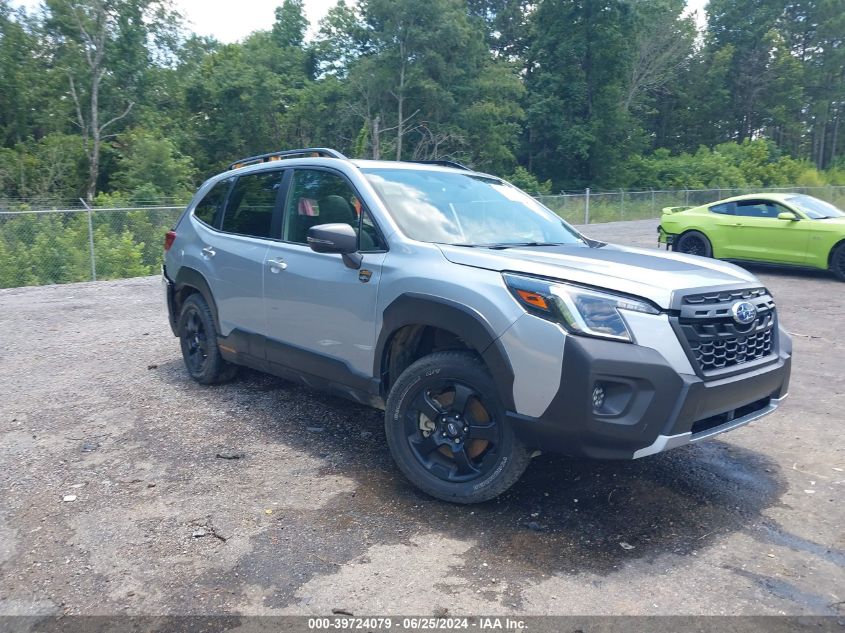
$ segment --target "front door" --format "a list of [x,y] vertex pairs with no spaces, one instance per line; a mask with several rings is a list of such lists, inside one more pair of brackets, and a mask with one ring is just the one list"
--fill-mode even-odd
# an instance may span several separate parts
[[[283,241],[271,244],[265,256],[264,277],[264,311],[270,343],[267,350],[268,360],[308,373],[319,375],[335,382],[351,384],[371,377],[375,342],[375,311],[379,280],[386,249],[369,215],[349,182],[337,172],[315,168],[294,170],[284,207]],[[348,223],[358,232],[363,261],[360,269],[348,268],[338,254],[315,253],[307,245],[307,231],[312,226],[329,223]]]
[[778,214],[792,211],[783,206],[768,200],[743,200],[735,202],[733,225],[725,227],[727,247],[723,256],[729,258],[799,264],[804,263],[809,236],[806,222],[779,219]]

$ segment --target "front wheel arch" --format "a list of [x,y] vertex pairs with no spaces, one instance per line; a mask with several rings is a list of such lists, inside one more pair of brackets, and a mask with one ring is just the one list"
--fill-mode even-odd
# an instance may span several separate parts
[[845,257],[845,239],[842,239],[831,247],[828,257],[828,269],[832,271],[839,279],[845,281],[845,270],[837,270],[836,265],[835,258],[839,256]]

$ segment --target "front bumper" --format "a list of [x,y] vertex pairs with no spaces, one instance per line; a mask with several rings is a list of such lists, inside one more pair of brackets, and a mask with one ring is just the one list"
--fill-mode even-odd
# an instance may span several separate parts
[[[559,390],[543,415],[538,418],[509,413],[508,418],[518,437],[530,447],[545,451],[607,459],[629,459],[641,457],[700,440],[739,427],[774,411],[787,395],[791,368],[791,346],[788,335],[781,329],[779,351],[769,363],[740,374],[717,380],[705,380],[695,375],[679,373],[654,349],[641,346],[581,337],[570,337],[567,341]],[[604,405],[595,410],[592,395],[596,385],[601,385],[605,393]]]

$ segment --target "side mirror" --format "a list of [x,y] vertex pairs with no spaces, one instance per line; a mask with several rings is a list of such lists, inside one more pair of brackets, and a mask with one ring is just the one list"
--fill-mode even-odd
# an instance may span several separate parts
[[778,214],[777,219],[781,220],[792,221],[798,221],[800,217],[791,212],[782,212]]
[[307,236],[308,245],[314,252],[323,253],[334,253],[341,254],[346,267],[356,269],[360,268],[363,258],[358,252],[358,236],[351,225],[342,223],[316,225],[308,229]]

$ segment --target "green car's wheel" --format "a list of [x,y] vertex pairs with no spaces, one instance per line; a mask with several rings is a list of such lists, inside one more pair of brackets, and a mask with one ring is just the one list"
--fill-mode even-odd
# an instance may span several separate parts
[[674,250],[677,252],[704,257],[712,257],[712,245],[706,236],[702,233],[698,231],[688,231],[680,236],[674,243]]
[[830,261],[830,267],[832,271],[840,280],[845,281],[845,243],[841,243],[832,253]]

